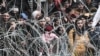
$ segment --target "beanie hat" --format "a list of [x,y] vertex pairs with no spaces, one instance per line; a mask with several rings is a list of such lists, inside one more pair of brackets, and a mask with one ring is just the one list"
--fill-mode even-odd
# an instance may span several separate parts
[[37,15],[41,13],[41,11],[36,10],[32,12],[32,17],[35,19]]
[[25,13],[21,13],[20,17],[21,16],[25,21],[26,19],[27,21],[28,17]]
[[53,27],[49,25],[50,26],[46,26],[45,31],[50,31],[54,28]]

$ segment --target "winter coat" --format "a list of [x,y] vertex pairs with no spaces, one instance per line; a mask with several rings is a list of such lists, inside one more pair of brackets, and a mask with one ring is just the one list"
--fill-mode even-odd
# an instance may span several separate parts
[[72,53],[72,56],[84,56],[84,55],[86,51],[86,44],[90,42],[89,41],[88,34],[86,33],[82,35],[80,35],[77,33],[76,33],[74,29],[71,29],[68,34],[69,38],[68,38],[70,49]]

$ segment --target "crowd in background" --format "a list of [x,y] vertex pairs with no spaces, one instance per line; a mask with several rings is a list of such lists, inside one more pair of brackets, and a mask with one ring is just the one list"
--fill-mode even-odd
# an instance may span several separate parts
[[[18,47],[16,47],[17,46],[13,43],[10,44],[13,46],[13,48],[14,48],[20,52],[24,51],[25,53],[27,49],[30,56],[37,56],[41,53],[42,53],[43,56],[48,56],[44,50],[46,48],[42,47],[45,45],[40,42],[46,43],[47,46],[49,50],[48,52],[51,53],[51,52],[56,53],[57,51],[56,47],[57,47],[55,43],[57,42],[57,40],[61,39],[61,41],[59,43],[59,47],[63,47],[63,45],[66,45],[65,49],[68,48],[68,52],[72,53],[71,56],[94,56],[97,54],[96,51],[99,51],[100,47],[100,20],[95,27],[96,28],[92,28],[93,18],[96,13],[97,9],[98,9],[100,0],[40,0],[42,1],[36,0],[0,0],[0,49],[8,48],[11,47],[9,43],[8,45],[6,42],[10,43],[9,42],[9,40],[7,40],[4,38],[3,38],[6,34],[10,35],[11,33],[13,36],[13,32],[18,32],[15,34],[16,36],[15,40],[12,36],[8,36],[9,39],[13,39],[11,40],[16,43]],[[0,51],[0,55],[3,56],[7,56],[7,53],[4,51]],[[17,56],[13,51],[9,51],[12,52],[8,55],[13,56]],[[25,56],[27,53],[26,54],[20,53],[21,56]],[[38,40],[39,41],[34,40],[38,38],[38,37],[42,38]],[[32,47],[29,48],[29,51],[28,49],[29,45],[31,45],[32,43]],[[20,33],[20,36],[17,35],[17,33]],[[35,41],[38,43],[33,43],[33,41]],[[61,49],[62,48],[59,48],[59,52]],[[40,43],[40,45],[37,44]],[[22,36],[23,38],[20,37]],[[68,45],[65,44],[67,43]],[[20,48],[18,49],[19,46]],[[23,39],[24,37],[24,41]],[[40,53],[38,53],[39,51]]]

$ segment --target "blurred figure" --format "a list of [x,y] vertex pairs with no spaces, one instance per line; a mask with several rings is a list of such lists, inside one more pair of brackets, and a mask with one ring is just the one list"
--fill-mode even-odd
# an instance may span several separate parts
[[[91,40],[90,40],[93,45],[97,48],[97,52],[98,51],[100,50],[100,25],[98,26],[97,24],[94,29],[93,27],[92,29],[92,26],[93,20],[90,20],[88,24],[89,30],[89,35]],[[93,52],[93,53],[91,54],[96,55],[96,51],[92,50],[89,50]]]
[[[88,35],[88,31],[87,33],[86,29],[84,29],[84,24],[82,20],[83,19],[77,19],[75,23],[75,29],[71,29],[68,34],[69,38],[68,37],[69,41],[69,47],[70,45],[69,49],[70,47],[72,54],[72,56],[85,56],[86,55],[87,47],[86,47],[89,43],[90,45],[90,40]],[[88,48],[89,48],[89,47],[88,46]]]
[[4,0],[0,0],[0,13],[3,13],[6,9],[6,5]]
[[94,1],[92,0],[84,0],[84,2],[89,9],[93,8],[94,7],[95,7]]
[[19,13],[19,8],[15,6],[16,7],[9,9],[11,10],[10,13],[11,17],[16,18],[14,19],[18,20],[18,16],[20,16]]
[[15,21],[17,21],[13,18],[11,18],[10,14],[6,12],[4,13],[3,14],[1,21],[2,19],[1,23],[1,27],[4,29],[4,33],[5,32],[9,30],[14,30],[16,26]]
[[79,3],[77,5],[78,8],[76,8],[77,10],[80,14],[81,15],[87,12],[83,4]]
[[40,19],[38,22],[38,28],[37,28],[40,33],[43,34],[44,32],[44,30],[46,26],[46,21],[43,17],[43,19]]
[[[0,39],[0,49],[6,48],[5,47],[5,46],[4,42],[7,41],[7,39],[6,41],[3,35],[4,33],[5,35],[8,31],[9,35],[12,31],[14,31],[16,26],[15,21],[17,21],[13,18],[11,18],[9,13],[6,12],[2,14],[2,16],[0,24],[0,33],[1,31],[0,35],[2,35],[2,37]],[[5,51],[0,51],[0,55],[3,56],[3,55],[6,56],[7,55]],[[8,44],[8,43],[9,42],[5,43]]]
[[32,19],[34,20],[38,20],[42,18],[43,18],[43,12],[38,10],[36,10],[32,12]]
[[49,17],[45,17],[46,23],[46,25],[51,25],[51,18]]
[[61,26],[61,20],[58,18],[57,18],[53,20],[53,27],[55,28],[59,26],[60,24]]
[[54,45],[53,47],[54,43],[53,42],[58,39],[58,36],[54,33],[52,31],[53,27],[51,26],[46,26],[45,31],[45,32],[42,36],[43,41],[46,43],[49,49],[49,53],[52,53],[53,49]]
[[71,6],[69,2],[67,1],[65,1],[62,5],[60,9],[64,14],[66,12],[64,11],[71,9],[71,7],[69,6]]
[[59,36],[64,36],[65,34],[65,29],[62,25],[62,27],[58,27],[56,31],[55,31],[58,36],[61,37]]
[[39,17],[40,15],[41,17],[41,12],[36,10],[36,12],[35,10],[32,14],[32,17],[35,19]]
[[46,43],[47,42],[49,45],[51,42],[51,41],[57,38],[58,38],[58,36],[52,32],[51,32],[53,28],[52,26],[47,26],[45,29],[45,34],[42,36],[46,37],[44,38]]

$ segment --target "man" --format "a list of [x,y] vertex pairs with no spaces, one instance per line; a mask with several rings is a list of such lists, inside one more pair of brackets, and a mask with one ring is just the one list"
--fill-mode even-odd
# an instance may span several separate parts
[[7,29],[12,30],[16,27],[15,21],[14,23],[15,19],[13,18],[11,18],[10,14],[6,12],[5,14],[4,12],[2,17],[0,26],[3,30],[3,32],[7,32],[9,30]]

